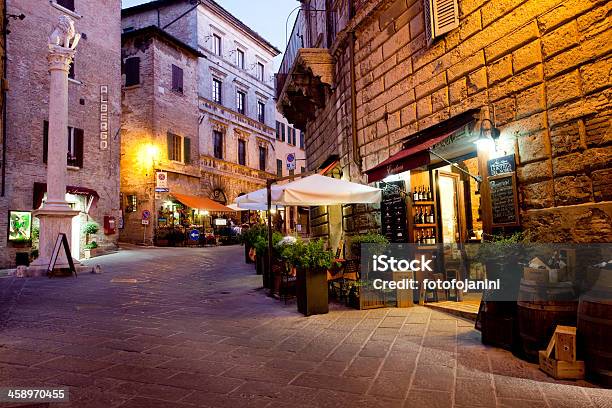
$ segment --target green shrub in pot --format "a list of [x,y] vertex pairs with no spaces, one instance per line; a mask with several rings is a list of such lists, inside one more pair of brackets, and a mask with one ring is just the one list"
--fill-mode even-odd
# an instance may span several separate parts
[[350,250],[353,257],[360,259],[361,257],[361,248],[362,244],[372,244],[373,246],[372,251],[382,253],[387,247],[389,243],[388,239],[384,236],[380,234],[376,233],[368,233],[364,234],[349,237],[350,246]]

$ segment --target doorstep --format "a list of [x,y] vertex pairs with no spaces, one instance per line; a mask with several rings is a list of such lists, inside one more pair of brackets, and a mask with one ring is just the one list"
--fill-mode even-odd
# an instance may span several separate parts
[[425,306],[430,308],[450,314],[456,316],[471,320],[476,321],[480,303],[480,301],[463,301],[459,302],[451,301],[442,301],[440,302],[425,303]]

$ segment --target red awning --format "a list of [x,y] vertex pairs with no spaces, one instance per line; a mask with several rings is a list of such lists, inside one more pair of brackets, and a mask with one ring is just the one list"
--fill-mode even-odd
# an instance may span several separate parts
[[219,203],[208,198],[204,197],[192,196],[183,194],[175,193],[171,193],[175,198],[183,204],[190,208],[195,209],[206,211],[217,212],[233,212],[234,210]]
[[[99,199],[99,194],[95,190],[83,187],[77,186],[66,186],[66,193],[78,195],[85,195],[90,197],[93,199],[92,204],[94,207]],[[47,192],[47,183],[34,182],[34,186],[33,209],[37,209],[41,206],[44,194]]]
[[427,150],[434,145],[449,137],[455,130],[424,141],[418,144],[406,148],[393,155],[381,163],[365,172],[368,176],[368,183],[372,183],[383,179],[388,176],[400,173],[406,171],[429,164],[430,160],[430,156]]

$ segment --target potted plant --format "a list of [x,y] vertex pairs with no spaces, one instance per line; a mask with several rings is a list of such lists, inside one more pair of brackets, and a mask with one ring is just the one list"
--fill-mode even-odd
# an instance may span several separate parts
[[261,225],[255,225],[251,227],[243,229],[243,230],[239,238],[241,244],[243,244],[245,248],[245,263],[252,263],[254,262],[250,255],[251,254],[251,250],[254,246],[255,242],[259,236],[263,236],[265,233],[265,228]]
[[325,242],[321,239],[317,240],[312,240],[306,243],[298,239],[293,245],[287,247],[282,254],[283,258],[291,265],[297,269],[296,292],[298,311],[307,316],[315,314],[324,314],[328,312],[328,296],[327,271],[332,265],[334,261],[334,255],[332,251],[325,249]]
[[97,256],[97,251],[98,245],[96,241],[92,241],[92,242],[87,244],[84,248],[84,253],[85,259],[90,259],[96,256]]
[[89,244],[90,235],[92,235],[97,234],[99,230],[99,226],[96,222],[90,221],[85,224],[83,228],[83,232],[85,235],[85,246],[86,248]]
[[352,256],[356,259],[361,259],[361,248],[362,244],[373,244],[376,246],[373,249],[379,252],[383,251],[389,243],[388,239],[384,236],[380,234],[376,233],[367,233],[353,236],[349,238],[350,242],[350,251]]
[[[491,235],[480,244],[473,260],[479,262],[485,266],[487,280],[494,280],[498,279],[502,280],[506,297],[513,293],[518,295],[521,272],[520,263],[526,255],[521,244],[527,241],[523,234],[519,232],[509,236],[497,235]],[[517,305],[516,301],[496,301],[496,292],[484,292],[482,300],[482,312],[477,319],[476,328],[482,330],[482,343],[501,347],[508,350],[513,350],[518,342]]]
[[[263,286],[268,289],[273,289],[273,275],[270,266],[268,263],[268,246],[267,231],[263,230],[267,233],[263,235],[258,235],[253,245],[256,253],[256,262],[257,274],[263,275]],[[278,254],[274,249],[275,245],[284,237],[278,232],[274,232],[272,236],[272,243],[273,251],[272,256],[273,264],[277,264]]]

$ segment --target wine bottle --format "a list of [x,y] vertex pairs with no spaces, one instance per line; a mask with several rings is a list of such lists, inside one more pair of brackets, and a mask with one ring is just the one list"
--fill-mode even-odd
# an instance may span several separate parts
[[428,201],[432,201],[433,200],[433,196],[431,190],[430,186],[429,188],[428,186],[427,197]]
[[418,201],[418,189],[415,185],[414,190],[413,197],[413,201]]

